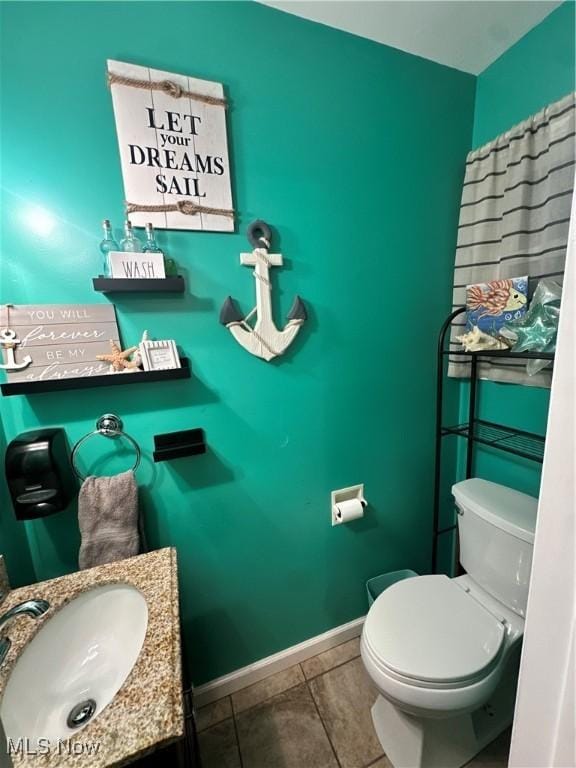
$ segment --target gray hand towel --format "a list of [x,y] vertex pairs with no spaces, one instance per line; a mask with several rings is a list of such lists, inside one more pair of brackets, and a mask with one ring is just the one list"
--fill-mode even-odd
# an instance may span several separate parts
[[79,568],[84,569],[133,556],[139,553],[140,543],[138,528],[138,496],[134,473],[129,471],[110,477],[99,477],[89,476],[83,483],[79,492],[78,515],[81,538],[79,557]]

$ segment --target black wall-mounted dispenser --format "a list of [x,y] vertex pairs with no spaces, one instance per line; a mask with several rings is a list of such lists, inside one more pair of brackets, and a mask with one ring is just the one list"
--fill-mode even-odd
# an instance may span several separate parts
[[60,428],[50,428],[31,431],[20,435],[10,442],[6,450],[5,463],[6,477],[17,519],[24,520],[43,517],[65,509],[77,491],[77,482],[72,470],[65,431]]

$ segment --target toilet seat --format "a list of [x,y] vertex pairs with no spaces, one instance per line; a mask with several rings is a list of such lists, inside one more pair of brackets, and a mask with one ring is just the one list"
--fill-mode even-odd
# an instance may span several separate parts
[[409,685],[425,688],[460,688],[468,686],[489,675],[499,661],[507,627],[454,581],[443,575],[414,577],[401,581],[384,591],[373,604],[366,619],[363,632],[363,640],[372,662],[385,675]]

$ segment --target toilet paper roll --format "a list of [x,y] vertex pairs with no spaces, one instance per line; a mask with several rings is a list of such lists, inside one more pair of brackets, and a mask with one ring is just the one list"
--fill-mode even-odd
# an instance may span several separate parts
[[364,508],[361,502],[358,498],[351,499],[341,502],[335,505],[335,516],[338,523],[346,523],[362,517],[364,513]]

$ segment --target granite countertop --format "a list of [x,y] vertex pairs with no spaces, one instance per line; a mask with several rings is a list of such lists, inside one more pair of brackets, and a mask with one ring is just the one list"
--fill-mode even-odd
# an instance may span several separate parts
[[[13,590],[2,600],[1,613],[26,599],[43,598],[49,601],[50,609],[40,618],[20,617],[9,624],[8,634],[13,644],[0,670],[0,696],[19,654],[39,629],[63,606],[84,591],[94,587],[112,583],[128,583],[139,589],[146,599],[148,608],[148,625],[143,645],[135,665],[113,700],[94,720],[63,744],[52,744],[48,754],[11,755],[14,768],[47,768],[89,765],[93,768],[125,765],[160,746],[182,737],[184,730],[176,553],[171,547]],[[87,752],[85,745],[98,745],[97,751]]]

